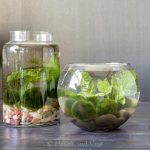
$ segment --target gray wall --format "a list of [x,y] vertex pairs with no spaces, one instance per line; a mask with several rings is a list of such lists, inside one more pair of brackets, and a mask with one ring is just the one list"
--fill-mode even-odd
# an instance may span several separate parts
[[77,62],[113,62],[111,61],[127,62],[131,63],[136,70],[139,76],[141,85],[141,100],[150,101],[150,38],[150,0],[0,0],[0,44],[2,44],[8,40],[8,31],[18,29],[44,30],[53,31],[55,39],[60,46],[61,58],[61,62],[62,68],[66,63]]
[[2,45],[6,42],[8,41],[9,37],[9,31],[12,30],[21,29],[21,17],[22,5],[21,0],[0,0],[0,99],[2,95],[1,87],[2,89],[1,78],[2,74],[1,69],[1,59],[2,61],[1,55]]
[[9,37],[9,32],[10,30],[21,29],[21,13],[22,7],[21,0],[0,0],[0,48],[2,48],[2,45],[6,42],[8,41]]

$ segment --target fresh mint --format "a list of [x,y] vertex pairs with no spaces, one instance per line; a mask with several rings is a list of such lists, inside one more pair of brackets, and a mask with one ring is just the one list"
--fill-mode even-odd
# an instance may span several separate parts
[[88,94],[94,94],[95,92],[95,88],[94,84],[93,79],[89,74],[88,72],[82,72],[82,76],[80,84],[81,93],[86,94],[90,95]]
[[57,85],[59,77],[60,71],[59,61],[58,57],[55,55],[50,58],[50,61],[42,65],[44,66],[38,67],[34,65],[38,64],[38,60],[34,58],[31,60],[30,64],[32,63],[33,66],[29,68],[24,68],[20,70],[11,72],[6,78],[5,86],[4,103],[6,103],[9,105],[18,105],[18,103],[25,107],[32,109],[40,108],[45,102],[47,96],[48,97],[53,98],[57,98]]
[[134,74],[130,72],[132,71],[126,70],[122,70],[121,72],[117,73],[113,76],[112,77],[111,82],[113,89],[114,87],[115,100],[119,102],[123,105],[125,104],[125,97],[134,97],[137,92],[137,87],[135,79],[136,78],[132,75]]
[[[127,102],[125,102],[129,99],[133,98],[137,92],[138,91],[136,81],[137,77],[135,72],[133,71],[135,70],[121,70],[121,71],[114,74],[110,77],[103,80],[100,80],[94,81],[93,77],[87,72],[82,72],[82,75],[80,84],[77,88],[77,91],[74,92],[69,89],[59,89],[58,92],[59,96],[65,97],[69,99],[68,103],[66,103],[66,107],[65,107],[67,111],[66,110],[66,114],[72,114],[69,116],[73,116],[77,119],[84,121],[92,119],[94,119],[95,115],[95,111],[96,111],[96,115],[111,114],[116,114],[119,108],[125,106]],[[136,106],[137,103],[134,102]]]
[[109,94],[110,92],[111,94],[112,88],[112,84],[111,86],[108,80],[109,79],[104,79],[106,80],[98,80],[97,85],[97,87],[100,93],[97,94],[100,96],[104,96]]
[[105,99],[101,101],[100,100],[96,107],[96,109],[97,115],[112,114],[116,114],[117,112],[117,104],[114,100],[108,99],[107,98]]

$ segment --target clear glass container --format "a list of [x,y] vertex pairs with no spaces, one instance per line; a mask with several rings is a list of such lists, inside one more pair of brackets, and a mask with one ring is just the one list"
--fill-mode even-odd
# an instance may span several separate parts
[[65,67],[60,77],[58,85],[58,98],[60,106],[65,115],[69,118],[71,122],[80,128],[84,130],[91,131],[96,131],[100,130],[103,131],[107,131],[112,130],[117,128],[127,121],[132,114],[135,110],[138,103],[140,93],[138,81],[138,78],[133,68],[129,64],[123,63],[104,63],[102,64],[70,64]]
[[4,45],[3,50],[3,122],[8,125],[16,127],[39,126],[51,125],[55,124],[59,122],[59,106],[57,98],[57,85],[60,73],[59,54],[59,50],[58,45],[53,42],[52,38],[52,34],[48,32],[41,32],[19,31],[10,31],[10,41]]

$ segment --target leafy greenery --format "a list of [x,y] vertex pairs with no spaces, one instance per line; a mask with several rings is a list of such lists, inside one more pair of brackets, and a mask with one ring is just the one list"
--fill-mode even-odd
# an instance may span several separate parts
[[44,92],[44,97],[43,99],[41,91],[39,87],[33,87],[33,88],[26,90],[23,95],[22,102],[21,101],[22,106],[23,106],[29,109],[37,109],[43,106],[45,102],[46,98],[46,96]]
[[56,57],[51,57],[49,61],[43,64],[43,65],[45,69],[46,74],[47,86],[47,94],[48,96],[53,98],[57,98],[57,86],[60,74],[60,70],[59,59],[57,55],[53,55]]
[[29,69],[31,68],[27,69],[25,69],[21,71],[17,71],[13,72],[9,75],[8,74],[7,79],[6,81],[8,85],[13,86],[13,84],[16,88],[18,85],[20,89],[21,84],[33,82],[35,82],[39,80],[40,80],[41,76],[40,76],[42,72],[42,69],[40,68]]
[[70,97],[74,99],[79,100],[83,98],[84,97],[78,94],[79,93],[74,92],[69,89],[58,89],[58,97]]
[[137,92],[137,87],[136,83],[135,78],[133,75],[133,73],[132,73],[128,70],[124,70],[114,75],[111,80],[112,85],[114,89],[115,99],[115,100],[123,105],[125,104],[125,97],[130,97],[134,96]]
[[109,79],[104,79],[106,80],[98,80],[97,85],[98,90],[100,91],[99,95],[102,96],[109,95],[107,94],[111,93],[112,89],[112,84],[111,86],[108,80]]
[[[14,71],[9,74],[6,79],[5,86],[6,91],[5,89],[4,99],[4,103],[8,105],[16,105],[20,104],[25,107],[32,109],[34,109],[39,108],[43,106],[45,102],[47,97],[56,98],[57,98],[57,85],[59,77],[60,71],[59,60],[58,58],[55,54],[54,56],[50,58],[49,62],[47,64],[45,63],[44,62],[43,67],[37,67],[25,68],[20,71]],[[38,60],[33,58],[33,60],[29,63],[35,64],[39,64]],[[12,89],[16,89],[14,90],[12,92]]]
[[117,103],[113,100],[109,99],[105,99],[101,101],[97,104],[96,108],[97,114],[97,115],[112,114],[116,114],[117,112]]
[[[49,68],[49,70],[47,70],[49,74],[49,75],[54,76],[58,81],[60,74],[60,68],[59,59],[57,55],[54,55],[52,58],[51,56],[48,62],[44,62],[43,65],[44,68]],[[48,77],[52,78],[49,76],[48,76]]]
[[74,103],[75,101],[76,103],[76,100],[72,98],[67,98],[65,101],[65,114],[70,117],[72,117],[72,107]]
[[73,103],[72,108],[72,114],[75,118],[83,121],[87,121],[92,119],[95,118],[96,114],[96,111],[93,104],[89,102],[83,101],[79,100],[81,101],[77,101]]
[[[95,119],[95,115],[112,114],[116,115],[117,111],[123,106],[130,105],[131,103],[135,106],[137,104],[137,100],[135,98],[133,102],[133,96],[134,97],[138,90],[137,88],[135,75],[136,75],[134,71],[126,70],[121,70],[121,71],[114,74],[108,79],[106,78],[103,80],[97,80],[97,82],[95,82],[88,72],[82,72],[82,76],[81,81],[79,87],[77,87],[80,92],[76,93],[76,92],[71,91],[71,89],[59,89],[58,91],[58,95],[62,97],[66,97],[71,99],[67,102],[65,107],[66,113],[70,115],[68,116],[72,116],[77,119],[84,121]],[[128,99],[132,99],[132,100],[128,100]]]
[[17,90],[10,89],[6,89],[8,90],[5,90],[4,97],[4,103],[8,105],[13,105],[20,101],[20,96]]
[[82,93],[85,93],[88,94],[86,93],[93,94],[95,93],[95,89],[93,81],[93,79],[89,74],[88,72],[83,72],[82,75],[80,86],[81,93],[80,93],[82,96]]
[[130,71],[135,79],[136,81],[138,78],[138,77],[134,69],[132,68],[131,67]]

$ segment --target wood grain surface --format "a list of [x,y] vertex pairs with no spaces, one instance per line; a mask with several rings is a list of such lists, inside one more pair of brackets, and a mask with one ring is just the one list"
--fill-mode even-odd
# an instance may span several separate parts
[[82,130],[70,123],[63,123],[59,125],[55,126],[35,128],[11,128],[7,127],[0,123],[0,149],[3,150],[30,150],[59,149],[65,150],[68,149],[102,149],[106,150],[111,149],[133,149],[137,150],[139,149],[143,150],[146,149],[150,149],[150,116],[149,118],[150,110],[150,103],[141,102],[137,110],[131,118],[122,126],[117,130],[110,132],[87,132]]

